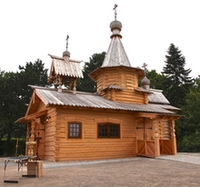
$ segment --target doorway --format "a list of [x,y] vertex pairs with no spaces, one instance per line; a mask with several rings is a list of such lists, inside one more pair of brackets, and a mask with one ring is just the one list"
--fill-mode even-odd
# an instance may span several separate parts
[[141,118],[137,120],[136,121],[136,135],[137,139],[136,144],[136,151],[138,156],[143,156],[148,157],[155,158],[155,140],[153,140],[153,136],[152,121],[150,119],[146,118]]

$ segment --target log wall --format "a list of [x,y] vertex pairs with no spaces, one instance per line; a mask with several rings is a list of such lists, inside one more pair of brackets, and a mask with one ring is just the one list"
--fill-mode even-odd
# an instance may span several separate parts
[[[97,78],[97,93],[108,99],[115,101],[121,102],[134,103],[138,103],[142,104],[147,103],[147,97],[148,96],[143,93],[135,91],[136,88],[138,88],[138,77],[134,70],[133,69],[123,68],[122,69],[118,68],[113,68],[109,69],[106,69],[103,71],[101,73]],[[124,90],[114,89],[105,89],[112,85],[120,86]]]
[[[52,152],[56,153],[55,154],[55,161],[66,161],[81,160],[106,159],[117,158],[132,157],[136,156],[135,128],[133,121],[133,116],[130,114],[120,113],[114,112],[91,110],[87,110],[81,109],[77,114],[77,110],[71,110],[61,109],[57,108],[57,118],[56,127],[53,127],[54,122],[48,128],[48,134],[46,131],[46,135],[45,148],[45,159],[49,159],[52,160],[53,156]],[[120,138],[97,138],[97,122],[109,122],[121,124],[120,125],[121,134],[120,132]],[[82,122],[82,138],[73,139],[68,137],[68,122],[73,122],[71,121]],[[54,134],[55,140],[52,139],[53,136],[50,137],[50,132]],[[55,150],[52,148],[55,144]]]
[[55,160],[56,148],[56,129],[57,124],[56,123],[57,117],[57,113],[55,108],[53,108],[48,111],[48,116],[52,116],[51,117],[48,122],[46,122],[45,126],[45,130],[44,134],[45,138],[44,147],[44,159],[46,160],[50,160],[54,161]]
[[[58,108],[53,108],[48,111],[48,116],[51,116],[50,120],[44,125],[45,129],[44,134],[44,156],[42,157],[42,150],[40,145],[40,153],[39,155],[46,160],[57,161],[95,160],[102,159],[125,158],[137,156],[137,140],[144,139],[143,132],[147,132],[146,140],[154,141],[157,136],[158,140],[158,148],[159,152],[155,154],[159,157],[161,149],[161,153],[174,154],[176,153],[176,147],[172,144],[176,144],[175,139],[171,136],[166,139],[165,134],[169,135],[171,130],[172,132],[174,127],[166,128],[167,124],[171,125],[174,122],[167,118],[163,119],[158,116],[151,120],[147,118],[145,120],[145,126],[143,126],[143,117],[136,119],[132,113],[119,111],[118,112],[109,110],[87,109],[83,108],[57,107]],[[98,138],[97,123],[109,122],[121,125],[120,126],[120,138]],[[81,138],[68,138],[68,122],[78,122],[82,124]],[[160,139],[160,146],[159,144]]]

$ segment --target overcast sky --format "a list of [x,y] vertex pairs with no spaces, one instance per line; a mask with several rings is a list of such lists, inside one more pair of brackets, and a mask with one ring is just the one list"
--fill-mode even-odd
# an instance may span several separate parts
[[69,42],[68,49],[71,54],[71,59],[78,60],[83,60],[82,64],[89,61],[89,58],[95,53],[107,52],[110,42],[111,31],[109,26],[110,22],[114,20],[114,12],[113,10],[114,4],[118,4],[117,13],[117,18],[123,25],[121,33],[123,37],[122,41],[130,61],[133,67],[141,67],[144,62],[148,64],[147,69],[151,70],[155,69],[159,74],[165,65],[165,56],[169,46],[172,43],[181,50],[186,59],[186,64],[185,68],[192,68],[191,76],[195,78],[200,74],[199,68],[200,58],[199,52],[200,50],[200,0],[97,0],[0,0],[0,21],[1,25],[0,34],[0,58],[1,56],[0,66],[1,70],[10,71],[18,71],[18,66],[27,64],[25,62],[35,62],[39,57],[45,64],[45,68],[50,68],[51,62],[49,54],[61,56],[66,46],[66,36],[69,35]]

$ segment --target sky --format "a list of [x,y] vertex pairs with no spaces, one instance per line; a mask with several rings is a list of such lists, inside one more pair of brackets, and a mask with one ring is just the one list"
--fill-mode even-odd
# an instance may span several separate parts
[[200,0],[102,0],[16,0],[0,0],[0,58],[1,56],[0,67],[1,71],[19,71],[18,66],[26,65],[26,62],[34,62],[40,58],[45,65],[45,68],[50,69],[51,63],[51,58],[48,54],[59,56],[61,57],[66,48],[66,36],[69,34],[68,49],[71,54],[71,59],[78,60],[82,60],[82,67],[85,62],[89,62],[89,58],[96,53],[107,52],[111,39],[110,40],[111,33],[109,25],[114,19],[114,4],[118,4],[117,11],[117,20],[121,22],[123,26],[121,31],[122,41],[132,67],[142,67],[143,63],[147,63],[147,70],[155,70],[160,74],[165,64],[167,50],[172,42],[179,49],[186,60],[185,69],[191,68],[190,76],[196,78],[200,73],[198,66],[200,61],[199,57],[200,41],[200,10]]

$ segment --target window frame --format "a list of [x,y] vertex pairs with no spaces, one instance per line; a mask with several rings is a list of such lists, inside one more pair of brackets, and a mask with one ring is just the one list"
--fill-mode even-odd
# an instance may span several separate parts
[[[108,122],[104,122],[102,123],[103,122],[97,124],[97,138],[102,139],[104,138],[109,139],[113,139],[111,138],[116,139],[120,139],[120,134],[121,136],[120,132],[120,128],[121,130],[120,125],[120,124]],[[99,126],[105,126],[103,125],[107,125],[107,136],[100,136],[99,131],[99,129],[100,131]],[[111,125],[114,125],[118,127],[118,133],[117,131],[118,135],[116,136],[112,136],[111,133]]]
[[[82,138],[82,123],[80,122],[75,121],[71,121],[69,122],[68,123],[68,138],[73,139],[78,139]],[[79,125],[79,126],[78,130],[79,128],[78,132],[79,130],[79,136],[76,136],[70,135],[70,125],[74,125],[73,124]],[[75,131],[76,129],[77,131],[77,127],[73,127],[76,128]],[[74,132],[77,133],[76,131]]]

